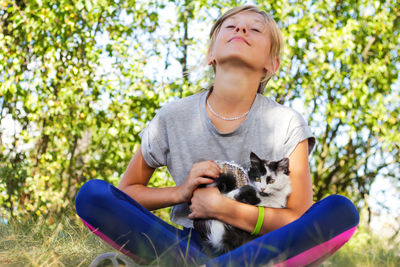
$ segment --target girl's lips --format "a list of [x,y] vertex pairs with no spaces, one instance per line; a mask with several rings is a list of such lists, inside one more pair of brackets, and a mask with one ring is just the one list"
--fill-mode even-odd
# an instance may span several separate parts
[[250,45],[245,38],[237,36],[232,38],[228,41],[230,42],[234,40],[239,40],[244,42],[248,45]]

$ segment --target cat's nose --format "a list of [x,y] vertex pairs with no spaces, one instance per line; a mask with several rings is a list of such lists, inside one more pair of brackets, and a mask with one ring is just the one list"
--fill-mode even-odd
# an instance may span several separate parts
[[266,188],[261,188],[262,193],[265,189]]

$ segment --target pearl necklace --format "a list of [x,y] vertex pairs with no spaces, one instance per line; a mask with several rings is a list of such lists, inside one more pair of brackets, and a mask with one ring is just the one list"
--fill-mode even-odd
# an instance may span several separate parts
[[209,109],[212,113],[214,115],[219,118],[223,120],[230,121],[232,121],[240,119],[246,116],[250,111],[250,109],[246,112],[240,115],[233,117],[230,118],[222,116],[223,115],[220,115],[213,110],[209,103],[208,98],[206,102],[206,103]]

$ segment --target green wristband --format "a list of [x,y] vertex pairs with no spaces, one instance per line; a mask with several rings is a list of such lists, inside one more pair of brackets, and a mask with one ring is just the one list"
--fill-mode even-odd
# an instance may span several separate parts
[[264,207],[260,206],[258,206],[259,212],[257,222],[255,227],[252,233],[250,234],[253,235],[258,235],[261,229],[264,219]]

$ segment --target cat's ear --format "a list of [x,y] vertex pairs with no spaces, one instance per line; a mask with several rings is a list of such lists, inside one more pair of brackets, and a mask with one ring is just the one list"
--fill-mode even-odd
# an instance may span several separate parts
[[251,152],[250,157],[251,166],[255,166],[253,167],[260,166],[262,162],[262,161],[255,153]]
[[284,158],[279,161],[278,162],[278,170],[284,171],[285,174],[289,174],[289,158]]

